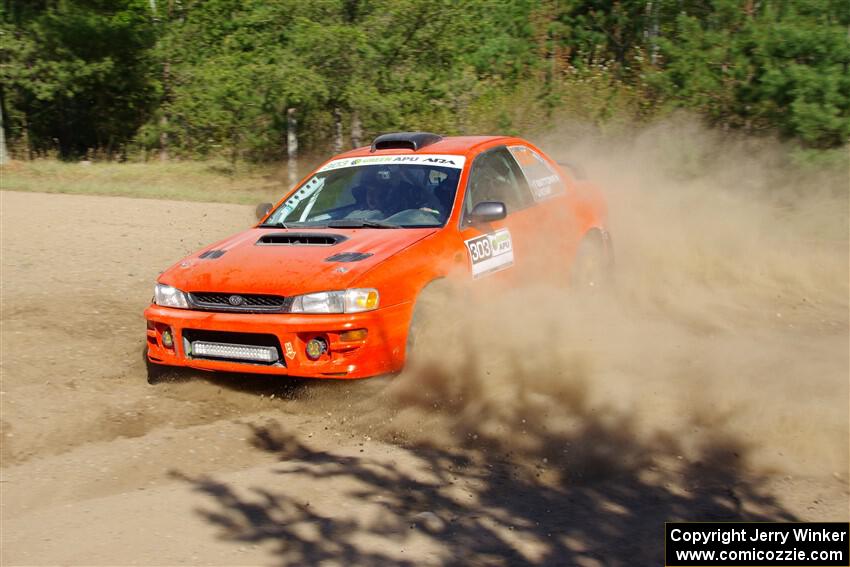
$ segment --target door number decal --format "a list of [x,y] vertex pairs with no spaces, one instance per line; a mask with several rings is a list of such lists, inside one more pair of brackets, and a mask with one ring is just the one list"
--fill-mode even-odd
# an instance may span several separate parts
[[490,233],[465,241],[472,267],[473,278],[477,278],[485,275],[511,267],[514,262],[511,234],[508,229],[501,229],[495,232]]

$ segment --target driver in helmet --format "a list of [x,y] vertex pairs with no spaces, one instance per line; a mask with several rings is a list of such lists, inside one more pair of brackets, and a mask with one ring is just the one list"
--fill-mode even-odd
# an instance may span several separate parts
[[345,218],[356,219],[365,219],[380,220],[391,214],[388,202],[389,188],[386,184],[390,176],[388,171],[371,167],[365,171],[360,184],[354,187],[351,191],[356,203],[356,209],[347,214]]
[[439,216],[440,203],[434,196],[431,191],[424,188],[418,190],[414,185],[407,180],[403,170],[403,166],[392,164],[369,167],[362,177],[361,184],[351,190],[357,204],[356,209],[347,215],[345,218],[381,220],[400,212],[415,209]]
[[402,211],[413,210],[418,210],[436,215],[440,214],[440,203],[433,194],[433,190],[428,186],[424,171],[420,168],[392,164],[378,169],[376,174],[380,183],[386,188],[389,214],[394,214]]

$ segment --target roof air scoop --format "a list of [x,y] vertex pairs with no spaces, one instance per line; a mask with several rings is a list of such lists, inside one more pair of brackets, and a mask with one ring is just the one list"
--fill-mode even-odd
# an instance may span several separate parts
[[371,153],[378,150],[395,149],[408,149],[416,151],[424,147],[442,140],[442,136],[433,133],[423,132],[398,132],[380,135],[374,139],[371,148]]

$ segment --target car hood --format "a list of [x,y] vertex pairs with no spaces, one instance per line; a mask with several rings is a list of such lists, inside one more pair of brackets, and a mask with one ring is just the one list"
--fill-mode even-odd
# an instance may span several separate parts
[[[398,252],[436,232],[433,228],[401,229],[282,229],[254,228],[238,234],[186,257],[163,273],[158,281],[188,292],[217,292],[292,295],[327,290],[345,289],[368,270]],[[332,257],[348,253],[359,253],[370,256],[350,262],[352,254],[348,254],[347,261],[327,260]],[[329,236],[339,241],[329,245],[309,242]],[[258,243],[261,239],[282,241],[295,240],[289,243]]]

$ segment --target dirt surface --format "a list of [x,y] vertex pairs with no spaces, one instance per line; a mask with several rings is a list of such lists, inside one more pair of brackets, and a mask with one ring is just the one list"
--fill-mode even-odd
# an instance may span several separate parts
[[[329,565],[530,564],[622,565],[661,563],[664,520],[848,520],[848,343],[845,241],[785,246],[782,257],[817,262],[822,271],[807,267],[811,280],[778,290],[762,281],[758,298],[746,284],[726,293],[693,285],[711,257],[684,282],[662,264],[638,275],[629,249],[642,241],[627,235],[619,249],[630,286],[616,296],[527,301],[552,297],[547,290],[503,295],[501,308],[470,315],[434,357],[394,381],[294,382],[285,379],[184,373],[169,382],[149,387],[143,366],[144,310],[157,272],[201,245],[249,225],[252,207],[118,198],[3,192],[2,201],[2,564],[325,564]],[[769,254],[751,261],[763,278],[773,270]],[[526,331],[505,338],[505,323]],[[679,249],[670,244],[665,253],[680,263]],[[730,281],[742,281],[741,273],[722,273]]]

